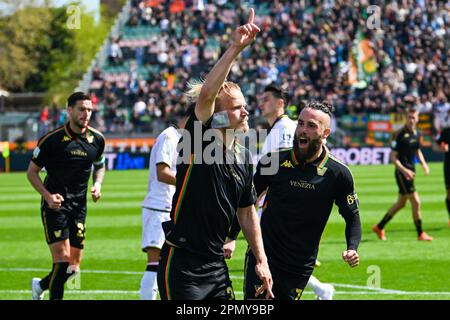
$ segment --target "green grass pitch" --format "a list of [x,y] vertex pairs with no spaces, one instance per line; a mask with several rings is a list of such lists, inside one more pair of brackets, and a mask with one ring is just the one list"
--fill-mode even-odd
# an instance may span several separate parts
[[[442,163],[432,163],[430,176],[424,176],[421,166],[417,167],[416,185],[422,201],[423,228],[435,239],[431,242],[418,242],[409,203],[386,227],[388,241],[380,242],[371,230],[397,198],[397,187],[395,183],[392,166],[362,166],[352,167],[357,192],[360,199],[360,210],[363,232],[359,250],[361,262],[357,268],[351,269],[341,260],[341,252],[345,249],[344,222],[335,207],[322,237],[319,255],[321,265],[313,272],[321,281],[333,283],[337,291],[334,298],[347,300],[414,299],[450,299],[450,258],[449,249],[450,231],[445,201]],[[78,290],[66,290],[65,299],[73,300],[120,299],[139,299],[139,287],[142,273],[146,264],[146,259],[140,248],[141,236],[141,203],[147,191],[147,171],[116,171],[107,172],[102,192],[103,198],[95,205],[90,198],[88,205],[87,235]],[[51,257],[45,241],[39,210],[39,197],[29,184],[24,173],[2,174],[0,176],[0,299],[30,299],[30,279],[47,275],[51,264]],[[246,243],[241,234],[234,257],[229,262],[230,271],[237,300],[242,298],[243,266]],[[302,298],[306,300],[315,299],[315,295],[307,289]]]

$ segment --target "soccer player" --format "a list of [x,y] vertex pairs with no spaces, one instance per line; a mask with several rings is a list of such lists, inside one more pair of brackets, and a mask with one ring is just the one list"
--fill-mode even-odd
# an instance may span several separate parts
[[436,141],[441,151],[445,151],[444,170],[444,174],[445,184],[447,192],[446,201],[446,205],[449,217],[448,224],[450,228],[450,152],[449,148],[450,142],[450,128],[448,127],[443,129],[437,137]]
[[[345,234],[348,248],[342,253],[343,259],[352,267],[359,265],[359,257],[357,250],[361,237],[361,225],[359,217],[358,201],[351,172],[347,167],[334,158],[323,144],[323,140],[329,137],[332,106],[325,102],[310,102],[300,112],[292,148],[269,154],[259,162],[254,178],[255,187],[258,195],[267,190],[261,218],[261,230],[264,244],[274,282],[273,293],[277,299],[290,300],[299,300],[313,271],[318,252],[320,239],[335,202],[346,223]],[[250,250],[246,257],[244,294],[246,299],[252,299],[261,284],[253,272],[255,258]],[[280,169],[274,174],[264,173],[264,168],[271,167],[271,161],[276,161]]]
[[[100,132],[88,126],[93,109],[90,97],[82,92],[76,92],[68,97],[67,108],[69,119],[67,124],[50,132],[39,139],[28,168],[27,177],[31,184],[42,197],[41,206],[41,214],[46,239],[52,256],[53,264],[51,272],[44,279],[32,278],[32,300],[42,300],[45,290],[50,289],[50,300],[62,299],[64,292],[64,284],[70,276],[77,276],[85,242],[85,225],[87,209],[87,191],[89,178],[93,167],[93,185],[90,191],[94,202],[98,201],[101,196],[101,186],[105,172],[103,151],[105,146],[105,139]],[[47,175],[43,183],[40,177],[39,172],[45,167]]]
[[[287,104],[287,92],[272,84],[265,87],[260,108],[264,117],[270,125],[269,132],[264,142],[261,154],[265,155],[271,152],[276,152],[293,146],[293,141],[297,124],[285,114],[285,107]],[[313,290],[319,300],[331,300],[335,291],[334,287],[330,284],[320,282],[315,276],[311,275],[307,285],[307,287]],[[261,217],[263,207],[265,199],[265,190],[258,196],[258,216]],[[229,235],[229,239],[236,239],[239,232],[239,227],[236,220],[235,220]],[[231,256],[232,252],[227,255]]]
[[387,223],[393,218],[395,214],[403,208],[408,200],[411,201],[413,218],[418,236],[418,240],[425,241],[431,241],[434,239],[422,230],[422,221],[420,207],[420,200],[419,195],[414,185],[415,169],[415,155],[421,164],[426,175],[429,175],[429,168],[420,149],[420,135],[416,129],[419,118],[419,112],[413,108],[409,108],[406,112],[406,123],[404,127],[394,134],[391,145],[392,150],[390,157],[392,162],[395,166],[395,176],[399,191],[399,195],[397,200],[378,224],[374,225],[372,230],[375,232],[380,240],[386,240],[385,230],[384,229]]
[[[248,23],[235,29],[231,44],[207,76],[203,84],[193,84],[187,94],[196,100],[195,111],[186,123],[185,131],[180,139],[176,180],[176,191],[172,201],[171,220],[163,223],[166,240],[162,248],[157,278],[161,298],[165,300],[234,299],[234,294],[224,256],[223,246],[233,219],[237,215],[245,236],[255,254],[255,272],[263,284],[258,292],[265,291],[267,299],[272,297],[272,280],[262,242],[261,233],[255,208],[256,196],[253,185],[251,160],[248,150],[235,142],[235,131],[247,132],[248,128],[248,113],[245,108],[245,100],[238,84],[225,81],[233,62],[244,48],[253,42],[260,29],[254,23],[254,10],[250,9]],[[214,159],[204,155],[209,153]]]
[[160,251],[165,239],[161,223],[170,220],[170,213],[172,205],[172,199],[175,192],[176,176],[177,145],[181,136],[179,129],[184,128],[187,118],[192,112],[194,108],[189,108],[186,112],[180,116],[179,120],[177,125],[173,125],[164,130],[157,138],[152,148],[149,163],[149,175],[148,192],[142,205],[142,224],[143,228],[142,239],[142,250],[147,253],[147,266],[141,281],[140,292],[140,300],[155,300],[157,293],[157,271]]

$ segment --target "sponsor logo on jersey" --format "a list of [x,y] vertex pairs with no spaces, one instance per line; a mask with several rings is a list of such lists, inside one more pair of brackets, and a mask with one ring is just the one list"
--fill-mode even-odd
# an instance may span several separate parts
[[315,185],[306,181],[302,180],[297,181],[295,180],[291,180],[290,182],[291,186],[295,187],[299,187],[304,189],[315,190]]
[[347,201],[348,205],[353,205],[358,199],[358,197],[356,193],[352,193],[347,196]]
[[69,152],[72,153],[70,154],[74,156],[87,157],[87,153],[83,151],[79,150],[73,150]]

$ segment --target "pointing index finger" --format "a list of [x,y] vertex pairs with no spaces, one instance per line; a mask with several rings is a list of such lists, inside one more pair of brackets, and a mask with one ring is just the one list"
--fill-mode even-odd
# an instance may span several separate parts
[[249,24],[253,24],[254,20],[255,13],[253,8],[250,8],[249,16],[248,21]]

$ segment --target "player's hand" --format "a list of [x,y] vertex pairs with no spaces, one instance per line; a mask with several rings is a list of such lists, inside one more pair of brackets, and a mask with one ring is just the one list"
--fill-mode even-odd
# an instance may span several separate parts
[[429,166],[426,164],[424,164],[423,167],[425,174],[425,175],[429,175],[430,171]]
[[91,193],[93,201],[96,202],[100,199],[101,195],[101,184],[99,183],[95,183],[93,187],[91,189]]
[[55,194],[50,194],[47,199],[45,199],[48,204],[49,208],[54,209],[60,209],[61,205],[64,200],[63,196],[57,193]]
[[347,250],[342,253],[342,257],[344,261],[348,263],[351,268],[355,267],[359,265],[359,257],[358,253],[354,250]]
[[404,171],[402,171],[402,173],[406,179],[406,180],[410,181],[414,179],[415,173],[416,172],[412,172],[414,171],[408,169],[404,169]]
[[225,259],[230,259],[232,256],[235,249],[236,244],[236,240],[234,240],[227,238],[227,240],[224,245],[223,247],[224,249],[224,255]]
[[256,290],[255,297],[257,297],[265,291],[266,291],[266,299],[273,299],[274,297],[272,290],[273,284],[273,282],[269,267],[266,260],[265,262],[260,262],[256,264],[255,269],[256,273],[261,281],[264,283]]
[[255,13],[253,8],[250,9],[250,10],[248,19],[247,24],[241,26],[236,29],[233,37],[234,43],[237,46],[242,50],[243,49],[255,40],[256,36],[257,33],[260,32],[260,28],[255,24],[254,23],[254,19]]

